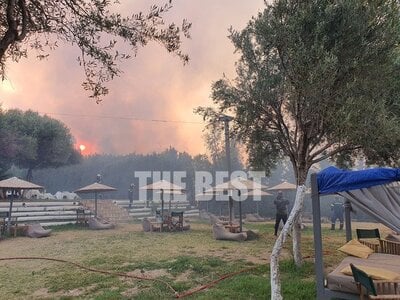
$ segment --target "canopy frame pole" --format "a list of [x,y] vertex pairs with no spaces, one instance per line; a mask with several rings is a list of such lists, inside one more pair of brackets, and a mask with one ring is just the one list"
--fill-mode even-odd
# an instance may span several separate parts
[[345,212],[345,217],[346,235],[346,240],[347,242],[351,240],[352,238],[351,218],[351,204],[349,200],[347,199],[346,199],[344,204]]
[[321,225],[320,196],[316,173],[312,173],[311,176],[312,205],[314,238],[315,268],[317,295],[317,300],[326,299],[330,299],[334,298],[354,300],[359,299],[358,295],[349,293],[330,290],[325,287],[324,265],[323,258],[322,232]]
[[321,216],[319,191],[316,173],[312,173],[311,176],[312,201],[313,223],[314,238],[315,260],[316,288],[317,286],[317,299],[322,299],[324,292],[324,272],[322,252],[323,251],[322,244]]

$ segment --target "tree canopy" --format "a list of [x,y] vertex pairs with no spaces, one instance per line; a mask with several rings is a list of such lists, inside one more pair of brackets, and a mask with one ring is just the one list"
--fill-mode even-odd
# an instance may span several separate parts
[[[82,87],[92,92],[91,97],[95,97],[99,102],[101,96],[108,93],[105,83],[113,79],[116,75],[120,74],[119,63],[136,55],[138,48],[144,46],[151,41],[159,42],[167,51],[175,54],[185,62],[189,59],[187,54],[181,51],[182,37],[188,38],[191,25],[184,19],[180,27],[174,23],[165,24],[163,17],[172,7],[171,0],[163,5],[152,5],[147,13],[141,12],[127,16],[118,13],[119,1],[99,0],[9,0],[0,2],[0,75],[4,80],[6,73],[6,61],[19,61],[22,57],[26,57],[29,51],[34,50],[40,59],[48,56],[49,51],[57,47],[60,41],[76,46],[80,49],[81,53],[78,58],[79,64],[83,66],[86,79]],[[127,51],[125,45],[129,45],[132,49]]]
[[[224,77],[213,84],[212,98],[221,111],[230,111],[235,115],[234,130],[246,145],[252,165],[269,169],[284,155],[291,160],[299,184],[304,184],[309,167],[331,156],[343,164],[350,165],[355,156],[363,155],[371,163],[397,164],[400,152],[399,70],[399,9],[397,1],[330,1],[326,0],[302,1],[280,0],[271,5],[250,21],[243,31],[230,30],[230,37],[237,51],[241,56],[237,64],[237,76],[233,81]],[[207,117],[208,110],[204,109],[203,113]]]
[[80,154],[74,147],[73,138],[69,130],[64,124],[57,120],[46,116],[41,116],[37,113],[32,111],[9,110],[0,115],[1,129],[0,134],[1,146],[3,150],[0,159],[0,166],[2,162],[4,165],[4,172],[12,163],[21,168],[27,169],[27,179],[32,180],[32,170],[53,167],[58,167],[79,162],[81,158]]

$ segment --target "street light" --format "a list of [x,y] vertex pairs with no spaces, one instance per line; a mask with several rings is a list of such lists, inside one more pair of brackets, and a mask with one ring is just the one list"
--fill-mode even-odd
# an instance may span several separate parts
[[[218,121],[220,121],[224,122],[225,141],[226,161],[227,165],[228,177],[230,180],[231,172],[231,164],[230,149],[229,128],[229,122],[233,120],[233,117],[223,114],[222,114],[218,117]],[[232,223],[233,217],[233,199],[231,193],[229,195],[229,219],[230,223]]]

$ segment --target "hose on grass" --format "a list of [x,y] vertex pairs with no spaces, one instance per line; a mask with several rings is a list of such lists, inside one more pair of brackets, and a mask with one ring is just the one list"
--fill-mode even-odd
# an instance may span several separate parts
[[239,274],[251,271],[259,267],[259,266],[250,267],[239,271],[226,274],[215,280],[211,282],[201,286],[184,292],[180,294],[167,282],[163,280],[156,278],[152,278],[141,276],[133,275],[125,273],[102,270],[96,269],[89,267],[70,261],[61,259],[45,257],[8,257],[4,258],[0,258],[0,261],[13,260],[44,260],[65,263],[69,264],[84,270],[103,274],[123,277],[132,278],[140,280],[147,280],[156,281],[161,283],[168,287],[173,293],[176,298],[183,298],[191,295],[200,291],[214,286],[218,283],[224,280],[232,277]]
[[255,266],[249,268],[243,269],[239,271],[226,274],[215,280],[209,283],[193,289],[184,292],[176,295],[176,298],[183,298],[191,295],[202,290],[209,288],[215,285],[221,281],[229,278],[239,274],[251,271],[259,267],[260,266]]
[[114,272],[105,270],[101,270],[88,267],[71,261],[61,259],[44,257],[8,257],[6,258],[0,258],[0,261],[11,260],[42,260],[53,261],[57,262],[66,263],[82,269],[88,271],[99,273],[116,276],[131,278],[142,280],[150,280],[159,282],[163,284],[169,288],[176,296],[178,293],[169,283],[165,281],[160,279],[134,275],[129,274],[120,272]]

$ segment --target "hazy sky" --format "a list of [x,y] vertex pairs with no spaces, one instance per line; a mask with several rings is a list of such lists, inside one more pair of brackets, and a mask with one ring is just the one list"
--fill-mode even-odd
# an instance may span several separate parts
[[[110,93],[100,104],[96,104],[81,87],[84,72],[77,64],[77,49],[67,46],[61,46],[44,61],[36,60],[33,54],[28,58],[17,63],[7,63],[7,81],[0,83],[0,102],[3,108],[31,109],[60,120],[68,126],[76,140],[77,147],[81,144],[87,145],[84,154],[97,153],[125,154],[132,153],[145,153],[163,150],[172,145],[179,151],[186,151],[193,155],[206,152],[201,134],[204,126],[201,116],[194,115],[193,111],[194,107],[211,105],[210,95],[212,82],[221,78],[224,72],[229,78],[235,77],[234,64],[238,57],[234,52],[232,44],[227,38],[229,26],[239,30],[243,29],[251,18],[264,8],[264,0],[173,0],[174,7],[167,16],[167,20],[178,22],[185,18],[192,22],[191,39],[184,41],[183,50],[190,55],[190,63],[184,67],[178,58],[170,54],[157,44],[151,44],[139,50],[137,57],[127,62],[122,68],[123,74],[109,85]],[[146,10],[151,3],[164,3],[164,1],[137,1],[127,0],[122,2],[124,11],[135,13],[141,10]],[[194,122],[188,123],[143,121],[146,120],[164,120]]]

